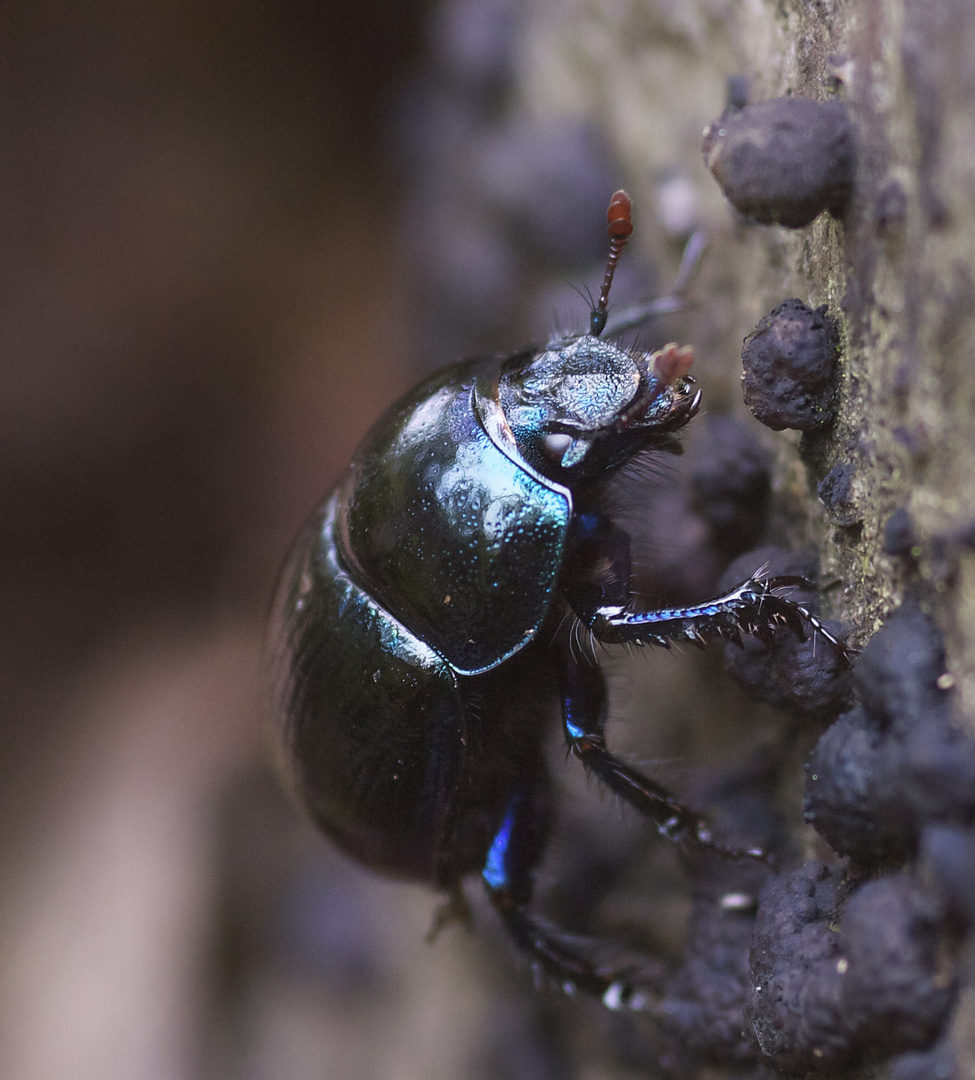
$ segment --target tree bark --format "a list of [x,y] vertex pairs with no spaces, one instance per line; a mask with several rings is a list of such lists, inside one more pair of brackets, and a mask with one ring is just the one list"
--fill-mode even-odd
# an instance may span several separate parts
[[[764,314],[794,295],[813,308],[826,303],[841,330],[840,400],[837,422],[826,434],[768,436],[777,458],[776,488],[796,546],[818,546],[823,581],[840,583],[823,600],[828,614],[849,623],[853,643],[863,645],[909,594],[934,617],[945,637],[958,722],[973,734],[975,711],[975,436],[975,31],[975,6],[963,0],[840,0],[722,3],[718,0],[609,6],[596,0],[578,0],[568,5],[536,6],[530,19],[521,74],[525,98],[543,113],[581,115],[605,132],[622,163],[636,208],[658,206],[656,215],[642,214],[634,243],[676,253],[678,228],[668,219],[666,198],[683,191],[708,233],[711,247],[696,290],[695,343],[711,402],[728,407],[736,397],[740,343]],[[809,227],[793,230],[738,221],[700,161],[700,130],[723,110],[727,77],[744,75],[751,102],[789,95],[845,102],[857,127],[857,168],[852,198],[839,220],[823,213]],[[960,1076],[975,1077],[975,999],[963,990],[951,1028]],[[886,527],[895,511],[912,529],[907,547],[893,554]],[[817,496],[818,485],[837,468],[844,482],[825,502]],[[962,982],[971,981],[971,956],[957,959]]]

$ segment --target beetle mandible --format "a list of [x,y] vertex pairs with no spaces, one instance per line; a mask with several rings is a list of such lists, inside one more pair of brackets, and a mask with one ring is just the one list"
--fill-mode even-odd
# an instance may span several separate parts
[[551,802],[545,757],[545,690],[559,694],[566,745],[591,774],[648,818],[671,842],[763,859],[764,853],[723,848],[702,818],[606,748],[606,689],[599,665],[574,653],[565,617],[570,612],[599,642],[664,645],[756,635],[768,643],[772,626],[785,624],[802,638],[807,624],[842,654],[844,648],[807,609],[780,594],[803,579],[754,576],[726,594],[693,607],[641,611],[631,596],[630,537],[607,513],[604,491],[608,477],[637,455],[672,448],[673,434],[698,412],[700,397],[688,375],[693,350],[672,344],[650,355],[602,340],[613,270],[632,227],[630,201],[622,190],[613,195],[607,216],[611,245],[606,275],[586,333],[498,358],[456,364],[427,379],[391,407],[366,436],[336,488],[299,540],[279,591],[273,634],[277,734],[291,784],[316,824],[354,859],[385,873],[425,882],[459,898],[462,878],[479,872],[494,907],[532,963],[563,984],[621,1004],[635,995],[622,973],[594,963],[586,949],[531,914],[532,879],[550,826]]

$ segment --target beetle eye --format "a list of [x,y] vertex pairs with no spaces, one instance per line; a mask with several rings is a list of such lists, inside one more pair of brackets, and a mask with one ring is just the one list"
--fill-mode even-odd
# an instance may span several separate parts
[[572,436],[566,433],[551,433],[544,437],[542,445],[543,451],[547,457],[557,464],[562,464],[562,459],[571,446],[574,440]]
[[551,433],[542,439],[542,451],[552,461],[564,469],[570,469],[581,463],[585,458],[592,445],[590,440],[565,433]]

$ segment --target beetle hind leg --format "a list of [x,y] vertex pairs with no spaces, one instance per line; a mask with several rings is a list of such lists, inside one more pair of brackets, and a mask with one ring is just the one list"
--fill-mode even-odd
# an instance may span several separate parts
[[532,889],[531,875],[537,850],[534,840],[533,805],[522,791],[511,799],[487,856],[482,876],[490,900],[516,945],[529,960],[535,972],[549,978],[569,994],[582,993],[600,998],[608,1008],[655,1014],[662,995],[663,968],[649,960],[627,965],[599,957],[610,949],[608,943],[567,933],[530,913],[528,906]]

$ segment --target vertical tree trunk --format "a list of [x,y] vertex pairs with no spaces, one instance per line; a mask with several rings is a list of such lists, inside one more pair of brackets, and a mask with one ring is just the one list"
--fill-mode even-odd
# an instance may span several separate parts
[[[841,327],[841,392],[838,420],[826,434],[771,436],[777,450],[779,495],[789,504],[794,540],[819,546],[824,580],[842,583],[826,601],[830,614],[848,622],[855,643],[864,643],[908,594],[918,599],[944,632],[959,721],[975,734],[975,264],[975,10],[969,0],[780,0],[608,6],[600,0],[576,0],[572,5],[535,6],[521,75],[527,98],[541,111],[582,113],[606,132],[625,168],[636,207],[660,206],[655,225],[641,217],[635,242],[676,251],[676,227],[668,222],[667,199],[682,191],[710,233],[711,249],[697,289],[696,345],[713,402],[736,397],[741,341],[764,314],[794,295],[813,307],[826,304]],[[795,231],[737,222],[700,161],[700,129],[723,110],[727,77],[744,75],[752,102],[786,95],[845,100],[859,135],[853,198],[839,221],[824,213],[807,227]],[[975,1002],[964,990],[952,1025],[960,1076],[975,1077]],[[902,545],[887,540],[888,521],[897,510]],[[832,490],[821,500],[816,488],[834,469]]]

